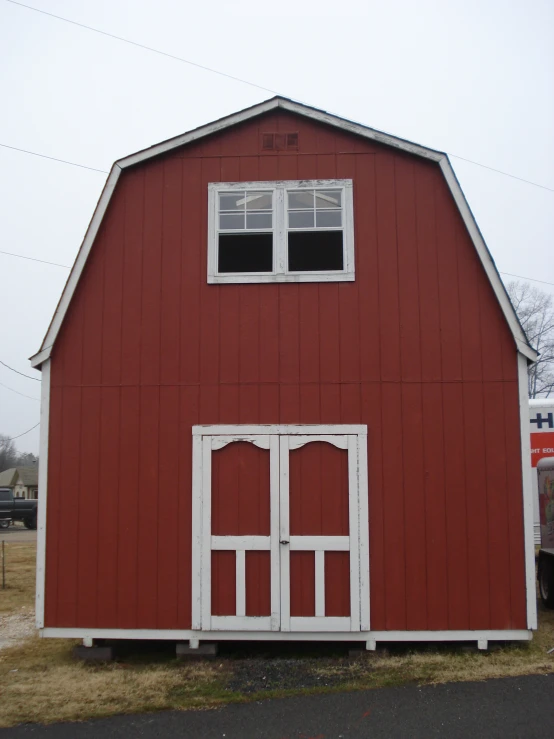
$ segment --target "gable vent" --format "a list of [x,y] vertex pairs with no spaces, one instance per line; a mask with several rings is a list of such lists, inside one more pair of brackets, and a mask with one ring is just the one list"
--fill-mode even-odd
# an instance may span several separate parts
[[298,150],[298,132],[291,132],[289,133],[262,133],[262,150]]

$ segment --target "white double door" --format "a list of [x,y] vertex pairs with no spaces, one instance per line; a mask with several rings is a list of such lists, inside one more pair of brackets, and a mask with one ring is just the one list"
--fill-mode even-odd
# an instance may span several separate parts
[[369,630],[369,553],[367,499],[367,428],[363,426],[200,426],[193,429],[193,630],[219,631],[343,632]]

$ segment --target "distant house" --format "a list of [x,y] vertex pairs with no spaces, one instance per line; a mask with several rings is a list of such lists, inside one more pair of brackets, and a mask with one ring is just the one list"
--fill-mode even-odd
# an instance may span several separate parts
[[21,497],[27,499],[37,499],[38,495],[38,465],[31,467],[21,467],[8,469],[0,473],[0,487],[8,487],[12,489],[15,497]]

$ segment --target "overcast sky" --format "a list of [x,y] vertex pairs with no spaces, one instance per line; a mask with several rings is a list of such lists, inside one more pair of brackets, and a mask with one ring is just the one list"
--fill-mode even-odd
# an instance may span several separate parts
[[[554,3],[550,0],[368,0],[282,0],[270,3],[248,0],[212,0],[202,3],[162,0],[29,0],[29,5],[233,75],[292,98],[416,142],[472,160],[554,189]],[[0,0],[1,101],[0,143],[107,171],[115,159],[271,97],[271,93]],[[71,266],[107,176],[0,147],[0,249]],[[554,193],[452,157],[452,162],[499,270],[554,283]],[[2,308],[0,359],[21,372],[40,378],[27,359],[38,350],[69,271],[0,254]],[[16,437],[39,421],[39,403],[11,392],[5,386],[39,399],[40,383],[20,376],[0,365],[0,432]],[[38,428],[15,442],[20,451],[38,451]]]

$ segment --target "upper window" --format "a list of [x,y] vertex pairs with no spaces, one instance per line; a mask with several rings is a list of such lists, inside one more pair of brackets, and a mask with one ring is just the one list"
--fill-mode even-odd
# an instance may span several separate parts
[[209,227],[208,282],[272,282],[341,281],[354,279],[354,263],[352,189],[352,180],[316,181],[294,181],[233,183],[210,183],[209,188]]

